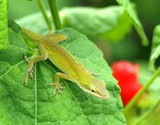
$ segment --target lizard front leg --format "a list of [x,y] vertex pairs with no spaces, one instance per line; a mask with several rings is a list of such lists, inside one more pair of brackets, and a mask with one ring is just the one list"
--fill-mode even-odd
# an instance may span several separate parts
[[28,81],[28,74],[30,74],[30,77],[33,78],[33,67],[35,62],[40,62],[38,61],[46,60],[48,57],[47,51],[45,49],[42,45],[39,45],[39,48],[41,55],[36,55],[38,54],[32,55],[34,56],[30,59],[29,60],[25,54],[25,59],[28,63],[28,69],[26,73],[25,81],[24,81],[26,85]]
[[63,73],[57,72],[59,73],[56,73],[54,81],[54,83],[48,85],[53,86],[55,86],[56,87],[52,94],[55,95],[57,90],[59,90],[57,91],[61,94],[62,93],[61,89],[64,88],[60,85],[59,80],[60,78],[71,81],[74,81],[73,78]]
[[59,43],[67,39],[67,36],[63,34],[52,34],[50,33],[45,36],[43,37],[48,40],[46,41],[50,43],[52,44],[55,43]]

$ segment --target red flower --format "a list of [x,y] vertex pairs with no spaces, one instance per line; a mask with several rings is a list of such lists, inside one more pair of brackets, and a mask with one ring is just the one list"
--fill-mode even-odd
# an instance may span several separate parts
[[138,81],[138,77],[139,73],[138,75],[139,69],[138,64],[131,64],[130,62],[124,61],[119,61],[121,62],[116,62],[112,64],[113,75],[118,81],[118,83],[121,89],[121,97],[124,105],[128,105],[127,104],[134,96],[142,87],[142,86]]

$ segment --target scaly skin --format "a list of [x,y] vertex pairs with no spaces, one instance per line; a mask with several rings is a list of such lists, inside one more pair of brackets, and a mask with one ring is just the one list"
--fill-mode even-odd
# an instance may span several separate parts
[[30,73],[31,77],[33,77],[32,72],[32,70],[34,63],[42,60],[46,60],[48,58],[54,65],[60,69],[63,73],[56,73],[55,78],[55,80],[53,84],[50,84],[56,86],[56,88],[53,93],[53,96],[56,92],[57,89],[61,94],[61,88],[62,88],[59,83],[59,78],[62,78],[71,81],[75,83],[84,91],[93,95],[94,96],[104,99],[110,98],[103,82],[97,79],[86,69],[80,64],[76,62],[76,61],[70,54],[67,50],[58,44],[60,42],[66,39],[67,37],[66,35],[60,34],[49,34],[45,36],[42,36],[31,31],[27,29],[23,28],[21,28],[21,32],[26,36],[36,42],[39,46],[39,48],[41,55],[33,56],[35,57],[30,60],[26,59],[29,64],[28,70],[26,74],[25,84],[26,83],[27,85],[28,77],[28,73]]

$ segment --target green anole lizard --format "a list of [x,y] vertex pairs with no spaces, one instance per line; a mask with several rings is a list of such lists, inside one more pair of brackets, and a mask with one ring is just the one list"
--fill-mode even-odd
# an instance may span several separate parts
[[60,72],[56,73],[54,81],[54,83],[50,85],[55,86],[55,91],[54,89],[53,94],[54,96],[57,90],[58,90],[59,93],[61,93],[62,86],[60,86],[59,82],[59,78],[60,78],[71,81],[75,83],[84,91],[92,95],[100,98],[105,99],[109,98],[109,95],[105,87],[105,84],[101,81],[95,78],[92,73],[91,73],[80,64],[75,61],[75,60],[66,49],[59,45],[58,43],[67,39],[67,36],[62,34],[51,34],[44,36],[42,36],[31,31],[27,29],[23,28],[21,28],[21,32],[26,36],[34,41],[38,44],[41,55],[34,56],[33,58],[29,59],[26,57],[25,57],[28,63],[28,69],[26,74],[25,83],[26,85],[28,80],[28,75],[30,72],[30,76],[33,77],[33,71],[32,69],[34,65],[34,63],[40,61],[45,60],[48,58],[55,66],[59,68],[62,72]]

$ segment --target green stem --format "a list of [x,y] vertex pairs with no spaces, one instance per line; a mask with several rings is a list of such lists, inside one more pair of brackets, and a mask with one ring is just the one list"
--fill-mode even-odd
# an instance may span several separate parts
[[125,116],[129,110],[130,112],[130,108],[132,108],[140,97],[147,89],[153,82],[158,76],[160,73],[160,67],[154,74],[152,77],[144,86],[134,97],[125,108],[123,112],[124,112]]
[[37,0],[37,2],[41,11],[44,18],[49,29],[50,30],[52,30],[52,26],[51,22],[50,22],[46,12],[45,9],[45,8],[41,0]]
[[58,9],[57,5],[56,0],[48,0],[49,5],[52,16],[55,26],[56,29],[58,30],[62,28],[62,26],[60,21],[59,12],[58,14]]
[[138,125],[143,121],[144,121],[150,117],[152,115],[153,115],[154,112],[160,104],[160,100],[159,99],[155,106],[151,109],[138,120],[134,125]]

